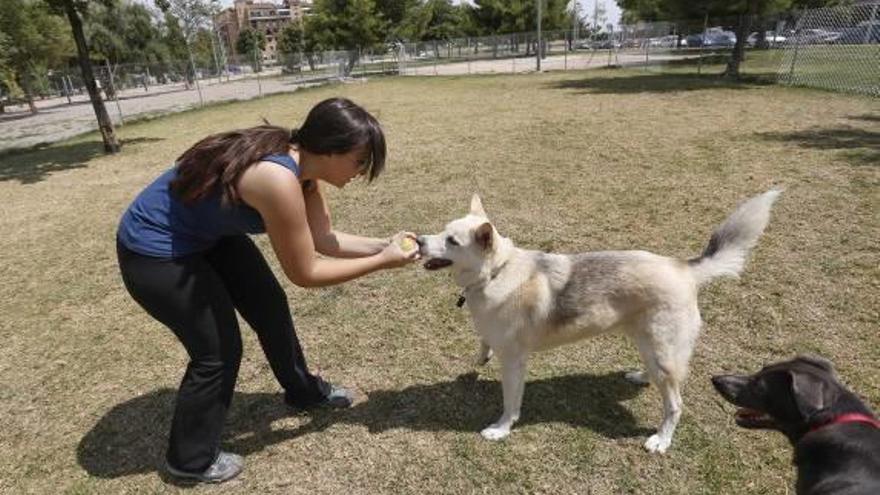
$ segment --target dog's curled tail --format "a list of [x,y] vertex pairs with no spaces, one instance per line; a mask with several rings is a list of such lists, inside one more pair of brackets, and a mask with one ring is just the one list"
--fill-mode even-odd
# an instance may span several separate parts
[[699,287],[715,278],[726,276],[737,277],[742,270],[749,252],[763,232],[769,221],[770,209],[782,190],[774,189],[749,199],[741,204],[715,231],[700,257],[687,261]]

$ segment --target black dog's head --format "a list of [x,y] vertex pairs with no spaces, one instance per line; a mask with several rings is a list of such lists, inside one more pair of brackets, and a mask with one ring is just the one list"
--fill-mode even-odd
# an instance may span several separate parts
[[770,365],[752,375],[719,375],[711,378],[716,389],[725,399],[738,407],[735,418],[737,425],[746,428],[774,429],[785,433],[793,442],[808,430],[811,421],[819,412],[830,409],[846,391],[839,382],[832,364],[828,361],[817,357],[800,356],[792,360]]

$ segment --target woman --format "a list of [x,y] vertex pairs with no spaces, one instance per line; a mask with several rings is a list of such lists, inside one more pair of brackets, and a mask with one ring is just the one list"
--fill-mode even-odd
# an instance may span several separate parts
[[[319,287],[341,283],[381,269],[400,267],[418,258],[418,248],[401,249],[403,239],[414,234],[401,232],[391,239],[368,238],[334,231],[321,189],[322,181],[340,189],[359,175],[374,180],[384,169],[386,149],[382,128],[373,116],[349,100],[337,98],[320,102],[309,113],[301,128],[292,130],[267,125],[205,137],[180,156],[175,165],[144,190],[123,214],[117,234],[117,249],[122,278],[129,293],[153,317],[171,329],[191,357],[178,392],[166,460],[166,470],[175,477],[218,483],[236,476],[244,466],[241,456],[219,451],[222,428],[233,393],[242,353],[241,338],[235,312],[239,312],[253,329],[290,406],[303,409],[315,406],[346,407],[351,404],[351,393],[310,373],[296,335],[285,293],[248,234],[266,232],[284,273],[294,284],[304,287]],[[317,252],[332,258],[318,258]]]

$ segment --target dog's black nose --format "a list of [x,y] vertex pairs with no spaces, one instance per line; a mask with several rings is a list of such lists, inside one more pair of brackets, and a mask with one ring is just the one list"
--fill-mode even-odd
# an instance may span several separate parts
[[425,237],[420,235],[416,237],[416,241],[419,247],[422,247],[426,242],[426,241]]

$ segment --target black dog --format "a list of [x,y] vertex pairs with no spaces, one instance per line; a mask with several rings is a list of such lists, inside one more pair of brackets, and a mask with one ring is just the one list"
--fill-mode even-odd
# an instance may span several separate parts
[[737,425],[747,428],[774,429],[783,432],[795,447],[794,462],[798,470],[797,495],[880,495],[880,422],[866,405],[840,383],[830,362],[819,358],[801,356],[792,360],[770,365],[751,376],[729,375],[713,376],[712,381],[717,391],[728,401],[739,407],[735,417]]

